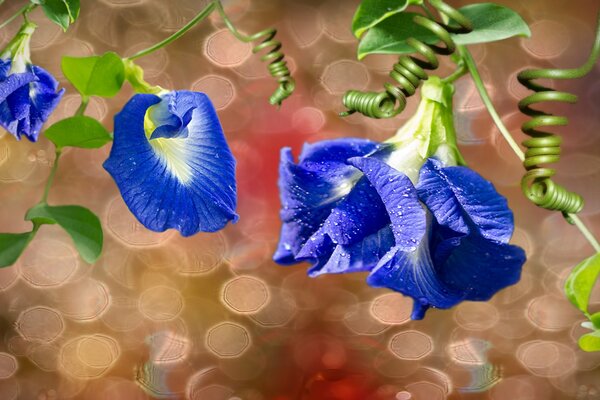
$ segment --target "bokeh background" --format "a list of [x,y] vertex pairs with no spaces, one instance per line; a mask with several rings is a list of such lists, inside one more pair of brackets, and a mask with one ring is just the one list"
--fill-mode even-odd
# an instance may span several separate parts
[[[16,266],[0,270],[0,399],[40,399],[133,400],[155,398],[201,400],[393,399],[398,400],[478,399],[501,400],[565,399],[600,400],[600,355],[579,351],[575,340],[583,333],[582,318],[564,297],[562,287],[570,268],[593,252],[580,234],[557,214],[537,209],[523,198],[518,185],[523,168],[496,131],[468,77],[456,82],[456,123],[462,151],[470,166],[494,182],[514,210],[517,225],[513,242],[525,248],[529,256],[521,282],[484,303],[464,303],[451,310],[430,310],[425,321],[409,321],[411,302],[397,293],[366,286],[363,274],[306,278],[306,266],[280,267],[270,260],[279,234],[277,172],[280,147],[291,146],[297,155],[302,144],[328,138],[353,136],[381,140],[393,135],[419,103],[416,95],[400,118],[375,121],[356,115],[341,120],[341,96],[347,88],[379,90],[395,58],[390,56],[371,56],[359,63],[355,57],[356,42],[348,28],[358,0],[229,0],[225,8],[240,29],[249,33],[275,26],[299,87],[278,111],[267,100],[276,85],[250,45],[237,42],[215,14],[171,46],[140,60],[149,82],[168,88],[204,91],[212,98],[237,161],[240,221],[215,234],[201,234],[185,239],[174,232],[158,234],[145,230],[127,210],[110,176],[100,167],[110,148],[67,151],[48,201],[52,204],[83,204],[102,217],[106,250],[94,266],[79,259],[68,237],[58,227],[44,226]],[[585,60],[593,39],[595,15],[600,5],[596,0],[500,0],[520,12],[532,27],[532,39],[516,39],[471,48],[502,117],[520,141],[524,138],[517,127],[526,119],[517,112],[516,102],[527,93],[516,81],[516,73],[526,67],[575,67]],[[50,123],[72,114],[79,100],[61,74],[59,56],[83,56],[112,51],[127,56],[169,35],[194,16],[207,2],[196,0],[84,0],[80,20],[65,34],[36,10],[31,17],[40,25],[32,44],[33,60],[56,75],[68,91]],[[556,179],[584,195],[588,203],[581,215],[595,233],[600,236],[600,69],[598,65],[587,78],[555,84],[580,96],[577,106],[548,106],[548,110],[567,114],[572,122],[564,131],[564,152]],[[53,148],[45,138],[34,144],[0,132],[0,232],[22,232],[31,227],[21,217],[39,198],[54,157]],[[129,86],[113,99],[93,99],[87,112],[112,129],[113,117],[132,94]],[[2,20],[26,3],[22,0],[9,0],[0,6]],[[18,28],[18,21],[0,31],[0,39],[4,44]],[[443,62],[440,75],[451,71],[448,61]],[[600,290],[594,291],[592,302],[600,305]],[[470,2],[451,0],[450,5],[459,6]]]

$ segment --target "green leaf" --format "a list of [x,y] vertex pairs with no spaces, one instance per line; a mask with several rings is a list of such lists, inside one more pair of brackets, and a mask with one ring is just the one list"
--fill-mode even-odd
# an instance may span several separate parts
[[413,37],[426,43],[431,44],[437,43],[438,38],[428,30],[413,22],[413,18],[419,14],[409,12],[405,12],[394,16],[385,20],[372,28],[362,37],[358,47],[358,59],[362,59],[369,54],[405,54],[415,52],[414,48],[406,43],[407,39]]
[[85,116],[76,116],[59,121],[48,128],[45,132],[45,136],[55,144],[57,148],[69,146],[89,149],[102,147],[113,139],[110,134],[101,123],[93,118]]
[[83,58],[71,57],[63,57],[61,65],[64,75],[83,96],[92,96],[111,97],[117,94],[120,90],[123,84],[125,76],[125,71],[122,59],[116,54],[112,52],[108,52],[101,56],[81,57]]
[[423,0],[363,0],[360,4],[353,18],[352,25],[352,30],[355,36],[358,38],[367,30],[384,20],[404,10],[411,4],[421,4]]
[[[463,45],[495,41],[517,36],[524,36],[529,37],[531,33],[526,23],[517,13],[510,9],[493,3],[480,3],[463,7],[458,10],[471,21],[473,29],[470,33],[450,34],[456,44]],[[438,41],[438,37],[425,28],[412,22],[415,15],[421,15],[413,13],[401,13],[389,17],[371,28],[361,39],[358,49],[358,58],[361,59],[370,54],[400,54],[415,53],[414,49],[406,43],[407,39],[412,37],[429,44],[434,44]]]
[[13,265],[17,260],[24,250],[29,242],[32,232],[28,232],[26,233],[15,234],[9,233],[0,233],[0,267],[5,267]]
[[593,256],[585,260],[576,266],[567,278],[565,285],[565,292],[570,301],[580,310],[588,316],[588,305],[591,292],[600,272],[600,253],[598,253]]
[[600,330],[596,330],[596,331],[586,334],[580,337],[578,342],[581,349],[588,352],[600,351]]
[[600,330],[600,312],[597,312],[589,317],[589,318],[595,329],[596,329]]
[[100,255],[103,244],[103,234],[100,222],[97,216],[89,210],[83,207],[77,206],[50,206],[46,204],[39,204],[29,210],[26,215],[26,219],[40,224],[55,223],[61,226],[70,236],[73,240],[76,248],[81,256],[86,262],[91,263],[95,262]]
[[509,8],[492,3],[479,3],[466,6],[459,9],[462,14],[470,20],[473,26],[473,30],[468,33],[453,35],[455,43],[460,45],[464,45],[497,41],[517,36],[526,37],[531,37],[531,32],[527,24],[519,14]]
[[75,22],[79,15],[80,7],[80,0],[42,0],[40,1],[34,1],[34,4],[40,4],[44,12],[48,18],[60,26],[66,31],[71,23]]

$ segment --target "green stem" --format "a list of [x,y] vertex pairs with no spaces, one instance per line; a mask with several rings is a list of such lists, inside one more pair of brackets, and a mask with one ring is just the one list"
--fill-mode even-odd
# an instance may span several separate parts
[[462,57],[468,70],[470,73],[481,98],[494,122],[513,151],[522,162],[526,156],[503,123],[493,104],[476,66],[474,59],[466,47],[462,46],[458,46],[458,50]]
[[215,6],[215,2],[211,2],[195,17],[187,24],[179,30],[172,35],[160,42],[131,56],[126,59],[130,60],[134,60],[138,58],[142,57],[155,51],[167,45],[176,40],[182,36],[186,33],[198,23],[204,19],[214,10]]
[[224,22],[227,27],[234,36],[239,40],[243,42],[248,42],[252,40],[238,31],[233,24],[226,14],[222,5],[220,1],[215,2],[217,10]]
[[581,232],[591,245],[594,248],[595,252],[600,253],[600,244],[593,234],[586,226],[577,215],[573,214],[568,214],[568,215],[574,223],[575,225]]
[[[56,156],[55,161],[45,185],[43,194],[39,204],[46,204],[50,189],[53,183],[58,167],[60,158],[62,154],[62,148],[57,147],[55,151]],[[85,96],[82,96],[81,103],[80,105],[74,114],[74,116],[82,116],[84,113],[89,103],[89,97]]]
[[40,201],[40,204],[46,204],[49,193],[50,188],[53,182],[56,172],[58,168],[59,160],[62,153],[62,149],[60,148],[56,148],[55,153],[56,155],[53,167],[52,168],[49,176],[46,182],[44,190],[43,195]]
[[27,14],[37,6],[34,4],[30,4],[25,6],[20,9],[14,14],[6,20],[0,24],[0,29],[4,28],[6,26],[12,22],[14,20],[21,15],[25,15]]
[[89,103],[89,97],[87,96],[82,96],[81,103],[74,115],[75,116],[83,116],[86,109]]
[[453,73],[442,79],[443,82],[448,83],[453,83],[460,78],[468,73],[468,69],[464,62],[463,62],[458,65],[458,67]]
[[[524,161],[525,155],[502,121],[494,106],[482,80],[473,58],[468,49],[464,46],[458,46],[458,50],[462,57],[473,79],[474,83],[481,98],[489,113],[497,127],[513,151],[521,161]],[[583,235],[589,242],[596,252],[600,253],[600,244],[588,228],[578,216],[570,213],[566,213],[566,217],[570,218]],[[586,69],[590,67],[586,64],[582,68]]]
[[233,35],[239,40],[246,43],[254,41],[256,38],[252,36],[248,36],[240,33],[226,14],[222,5],[220,1],[215,1],[217,11],[218,11],[226,26]]

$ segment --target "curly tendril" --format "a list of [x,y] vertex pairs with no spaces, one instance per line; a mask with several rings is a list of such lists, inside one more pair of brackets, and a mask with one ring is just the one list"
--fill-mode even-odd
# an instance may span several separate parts
[[530,107],[535,104],[547,102],[563,102],[571,104],[576,103],[579,97],[570,93],[557,91],[533,82],[538,79],[572,79],[579,78],[589,73],[595,64],[600,54],[600,12],[598,29],[593,47],[589,57],[585,64],[578,68],[572,69],[538,69],[524,70],[518,74],[518,79],[521,84],[536,93],[530,95],[519,101],[519,108],[521,112],[532,118],[522,125],[522,131],[532,138],[522,142],[526,149],[523,165],[527,171],[523,176],[521,184],[523,192],[533,203],[545,209],[562,211],[564,215],[581,212],[585,202],[581,196],[552,181],[552,177],[557,171],[548,165],[558,162],[560,158],[562,138],[557,134],[542,130],[543,127],[564,126],[568,124],[568,118],[564,116],[558,116]]
[[274,39],[278,31],[273,28],[264,30],[248,36],[240,33],[235,27],[225,13],[221,3],[217,0],[216,6],[227,27],[236,38],[244,43],[253,42],[262,39],[262,42],[257,45],[253,48],[253,53],[257,53],[266,49],[270,49],[261,57],[261,61],[265,62],[269,62],[268,68],[270,75],[278,81],[279,86],[271,96],[269,100],[270,104],[280,106],[284,100],[288,98],[293,92],[295,88],[295,82],[291,75],[290,71],[285,60],[285,56],[281,50],[282,46],[280,42]]
[[449,33],[464,33],[472,30],[470,21],[458,11],[440,0],[429,0],[430,5],[442,16],[458,23],[459,27],[452,27],[444,23],[434,21],[430,18],[418,15],[413,18],[414,23],[425,28],[430,31],[443,43],[444,47],[427,44],[414,38],[405,40],[423,59],[412,56],[401,56],[390,73],[390,77],[397,82],[396,86],[389,83],[384,84],[385,92],[365,92],[353,90],[346,92],[343,98],[343,104],[348,110],[339,115],[345,116],[358,112],[371,118],[391,118],[402,112],[406,106],[407,98],[415,93],[421,82],[428,79],[428,73],[424,70],[436,70],[440,64],[436,55],[449,55],[455,52],[456,46]]

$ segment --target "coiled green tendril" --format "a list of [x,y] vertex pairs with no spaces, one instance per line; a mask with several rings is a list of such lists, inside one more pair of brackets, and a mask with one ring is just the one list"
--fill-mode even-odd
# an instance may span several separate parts
[[470,21],[455,9],[440,0],[429,0],[430,5],[441,15],[458,23],[459,27],[451,27],[447,24],[436,22],[429,18],[418,15],[413,18],[413,22],[429,30],[442,42],[444,46],[429,45],[412,37],[405,41],[424,59],[411,56],[400,56],[389,76],[397,82],[396,86],[389,83],[384,84],[385,92],[365,92],[353,90],[346,92],[343,98],[343,104],[348,110],[339,115],[346,116],[356,112],[372,118],[391,118],[402,112],[406,106],[406,99],[415,93],[421,82],[428,79],[428,73],[424,70],[435,70],[440,65],[436,55],[449,55],[455,52],[456,46],[449,33],[464,33],[472,30]]
[[264,30],[248,36],[240,33],[231,22],[224,11],[221,3],[217,0],[216,6],[227,27],[238,40],[248,43],[262,39],[264,40],[253,48],[253,53],[257,53],[266,49],[270,49],[261,57],[261,61],[265,62],[269,62],[268,68],[270,75],[278,81],[279,86],[271,96],[269,100],[270,104],[280,106],[284,100],[292,94],[295,88],[295,82],[291,75],[290,71],[285,60],[285,56],[281,50],[282,46],[280,42],[274,39],[278,31],[273,28]]
[[519,102],[519,110],[532,118],[522,125],[522,131],[532,138],[522,142],[526,149],[523,165],[527,171],[524,175],[521,182],[523,193],[535,204],[545,209],[562,211],[564,215],[581,212],[585,202],[581,196],[552,181],[552,177],[557,171],[548,165],[558,162],[560,158],[562,138],[557,134],[542,130],[543,127],[564,126],[568,124],[568,117],[558,116],[530,107],[535,104],[547,102],[563,102],[571,104],[576,103],[579,97],[571,93],[556,91],[532,81],[539,79],[572,79],[579,78],[590,72],[600,55],[600,14],[599,12],[598,29],[595,41],[590,55],[585,64],[578,68],[572,69],[540,69],[524,70],[518,74],[518,81],[527,88],[536,92],[526,97]]

